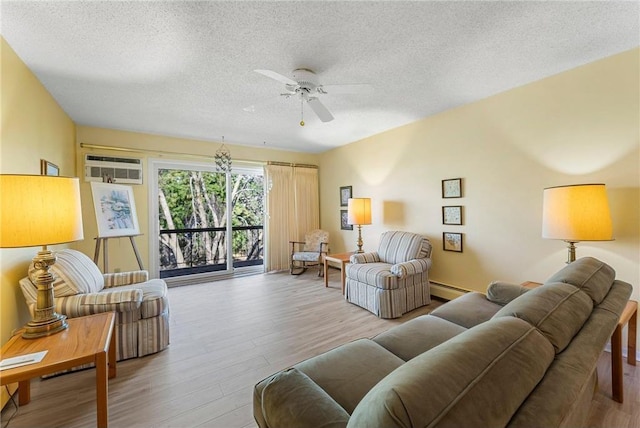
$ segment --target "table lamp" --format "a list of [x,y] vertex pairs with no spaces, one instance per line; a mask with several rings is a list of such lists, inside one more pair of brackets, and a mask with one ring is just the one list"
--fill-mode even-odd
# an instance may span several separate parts
[[575,260],[575,243],[582,241],[602,241],[613,240],[611,219],[605,184],[580,184],[545,188],[543,192],[543,213],[542,236],[547,239],[561,239],[568,243],[568,252],[567,265]]
[[361,225],[371,225],[371,198],[350,198],[348,201],[348,210],[347,214],[348,218],[347,223],[351,225],[358,225],[358,239],[357,244],[358,248],[357,253],[363,253],[362,246],[363,246],[363,242],[361,234]]
[[79,182],[78,178],[25,175],[0,175],[0,248],[11,248],[43,246],[33,259],[35,270],[29,277],[37,288],[37,302],[33,319],[27,323],[22,336],[28,339],[51,335],[67,328],[66,316],[55,312],[53,285],[54,277],[48,270],[56,261],[55,255],[47,249],[47,245],[61,244],[83,239],[83,230]]

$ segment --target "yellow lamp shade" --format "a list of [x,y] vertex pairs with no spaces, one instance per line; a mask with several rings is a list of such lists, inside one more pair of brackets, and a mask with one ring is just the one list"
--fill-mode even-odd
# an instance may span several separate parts
[[353,225],[371,225],[371,198],[349,198],[348,201],[348,218],[347,223]]
[[0,175],[0,248],[8,248],[42,246],[71,242],[83,239],[83,229],[79,183],[78,178],[32,175]]
[[590,241],[604,241],[613,239],[612,223],[605,184],[581,184],[546,188],[543,193],[543,218],[542,237],[549,239],[561,239],[569,242]]

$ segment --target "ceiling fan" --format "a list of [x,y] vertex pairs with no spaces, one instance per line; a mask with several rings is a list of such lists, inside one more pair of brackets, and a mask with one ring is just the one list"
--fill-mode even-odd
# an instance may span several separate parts
[[[320,100],[320,96],[327,96],[335,94],[359,94],[372,92],[373,88],[370,84],[352,84],[324,85],[320,84],[316,74],[311,70],[304,68],[298,68],[292,72],[293,79],[273,71],[260,69],[254,71],[265,76],[284,84],[285,90],[277,97],[260,102],[244,108],[245,111],[254,112],[258,108],[275,102],[283,97],[288,98],[294,97],[300,99],[302,109],[305,102],[307,103],[322,122],[328,122],[333,120],[334,116]],[[300,125],[304,126],[303,116]]]

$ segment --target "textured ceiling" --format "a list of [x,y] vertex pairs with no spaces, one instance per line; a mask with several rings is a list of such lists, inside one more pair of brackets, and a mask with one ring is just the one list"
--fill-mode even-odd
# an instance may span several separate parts
[[[223,135],[229,143],[318,153],[626,50],[640,46],[639,2],[620,2],[450,2],[346,1],[248,2],[183,2],[1,1],[1,34],[77,124],[220,142]],[[299,126],[301,107],[299,100],[282,98],[251,113],[242,108],[276,97],[283,91],[284,85],[252,70],[269,69],[289,77],[294,69],[302,67],[313,69],[322,84],[368,83],[374,86],[373,94],[327,94],[320,97],[336,119],[322,124],[307,105],[304,110],[305,127]]]

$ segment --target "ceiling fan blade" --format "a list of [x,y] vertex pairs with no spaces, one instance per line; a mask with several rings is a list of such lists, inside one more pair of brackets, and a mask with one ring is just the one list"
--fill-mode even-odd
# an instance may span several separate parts
[[373,86],[369,84],[337,84],[335,85],[321,85],[318,89],[319,92],[329,94],[364,94],[373,92]]
[[328,109],[322,104],[318,98],[313,97],[309,98],[307,102],[308,104],[320,119],[323,122],[328,122],[333,120],[334,118]]
[[273,79],[287,85],[291,85],[296,86],[299,84],[297,82],[291,79],[276,72],[270,70],[266,70],[258,69],[253,71]]

